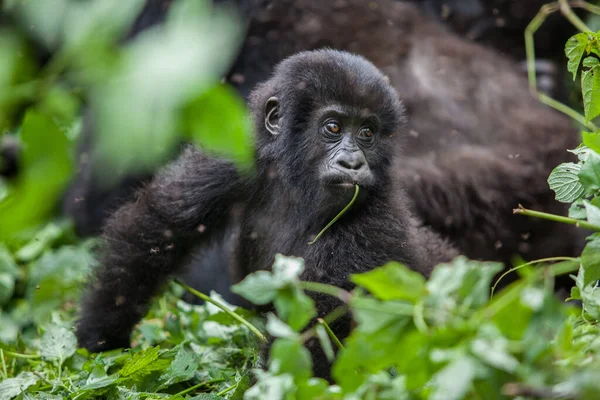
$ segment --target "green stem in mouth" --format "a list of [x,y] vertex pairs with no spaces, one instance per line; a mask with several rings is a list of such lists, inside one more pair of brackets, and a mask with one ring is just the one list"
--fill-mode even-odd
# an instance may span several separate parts
[[355,191],[354,195],[349,203],[322,229],[312,241],[308,242],[309,246],[315,243],[323,234],[326,230],[330,228],[341,216],[346,213],[348,209],[352,206],[356,199],[359,193],[359,186],[357,183],[355,186]]

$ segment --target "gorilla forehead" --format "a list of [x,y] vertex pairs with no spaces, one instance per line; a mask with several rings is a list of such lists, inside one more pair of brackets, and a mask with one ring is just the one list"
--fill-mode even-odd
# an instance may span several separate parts
[[[333,103],[350,107],[355,110],[369,110],[377,114],[382,122],[382,133],[392,134],[403,121],[403,108],[395,90],[389,83],[387,78],[371,62],[360,56],[341,51],[327,49],[323,50],[300,52],[286,59],[275,68],[274,77],[257,91],[263,93],[260,100],[263,104],[269,96],[275,96],[280,99],[282,116],[290,115],[295,117],[295,124],[305,122],[308,117],[307,113],[319,107]],[[254,101],[259,100],[254,96]]]

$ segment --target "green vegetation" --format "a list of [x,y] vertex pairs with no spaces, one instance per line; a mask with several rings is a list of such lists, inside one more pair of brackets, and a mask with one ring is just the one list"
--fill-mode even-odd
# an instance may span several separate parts
[[[96,240],[81,241],[73,234],[70,222],[57,217],[56,203],[75,168],[74,147],[80,132],[83,100],[98,115],[98,143],[113,170],[100,172],[107,183],[127,169],[146,170],[165,160],[181,140],[192,140],[205,149],[235,159],[242,168],[252,168],[252,146],[249,123],[241,99],[217,82],[237,46],[240,34],[234,17],[223,11],[212,12],[204,1],[179,0],[164,26],[152,29],[124,47],[115,44],[141,7],[141,0],[106,0],[86,3],[72,0],[5,1],[3,10],[12,14],[28,32],[54,51],[54,55],[39,71],[25,32],[17,27],[0,27],[0,130],[16,136],[24,146],[22,172],[17,179],[0,183],[0,399],[280,399],[431,399],[435,400],[529,398],[597,399],[600,392],[600,292],[596,285],[600,277],[600,131],[584,132],[582,145],[573,151],[580,161],[558,166],[547,180],[559,201],[572,203],[568,218],[518,208],[517,213],[575,224],[593,231],[580,258],[556,258],[521,264],[514,268],[520,277],[500,291],[490,291],[501,265],[458,258],[451,264],[438,266],[429,280],[394,262],[351,278],[357,288],[350,292],[331,286],[298,280],[304,267],[301,259],[277,256],[272,272],[255,272],[233,288],[235,292],[257,305],[273,304],[275,312],[265,318],[227,303],[216,294],[198,294],[206,303],[199,307],[180,300],[185,289],[173,281],[134,332],[132,348],[93,355],[77,347],[73,329],[81,289],[95,265]],[[578,119],[594,130],[592,120],[600,114],[600,33],[586,32],[574,36],[566,45],[569,72],[581,77],[584,115]],[[337,386],[312,376],[307,341],[317,341],[333,364],[332,374]],[[340,308],[309,326],[317,311],[308,291],[338,297]],[[328,325],[350,310],[357,327],[343,344],[333,335]],[[560,301],[554,294],[554,277],[575,273],[570,302]],[[265,340],[275,339],[264,370],[259,370],[259,345]]]

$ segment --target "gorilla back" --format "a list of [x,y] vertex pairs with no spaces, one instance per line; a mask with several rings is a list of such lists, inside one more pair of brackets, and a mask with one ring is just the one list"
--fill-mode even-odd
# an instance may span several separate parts
[[[446,243],[418,224],[408,211],[401,192],[393,185],[390,173],[394,152],[392,142],[404,135],[402,109],[397,94],[384,77],[372,64],[361,57],[330,50],[299,53],[281,63],[270,80],[259,86],[252,95],[251,107],[256,124],[256,173],[252,176],[239,173],[230,162],[209,157],[190,147],[138,194],[136,201],[126,204],[109,219],[105,229],[102,265],[83,302],[77,333],[79,344],[95,352],[129,345],[129,336],[134,325],[146,312],[150,298],[179,268],[193,246],[220,239],[235,208],[242,206],[242,227],[235,246],[237,279],[252,271],[269,268],[276,253],[305,257],[306,267],[303,279],[329,283],[349,288],[348,275],[374,268],[392,260],[400,261],[427,275],[436,263],[451,259],[456,253]],[[360,188],[360,196],[350,210],[312,246],[307,243],[351,199],[356,183]],[[336,300],[318,301],[319,317],[336,307]],[[342,337],[349,331],[349,320],[335,328]]]

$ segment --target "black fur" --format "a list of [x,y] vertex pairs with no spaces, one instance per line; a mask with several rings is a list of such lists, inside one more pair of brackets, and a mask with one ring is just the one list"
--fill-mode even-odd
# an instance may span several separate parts
[[[411,216],[404,196],[391,178],[391,166],[395,154],[393,143],[406,134],[398,96],[382,74],[370,63],[361,57],[332,50],[298,53],[281,63],[270,80],[258,87],[252,96],[251,107],[256,124],[257,170],[253,176],[239,173],[231,163],[208,157],[191,147],[187,148],[178,160],[163,171],[146,187],[139,192],[136,200],[123,206],[109,219],[105,229],[105,245],[101,268],[84,299],[76,334],[81,346],[97,351],[128,345],[130,333],[134,325],[145,313],[150,299],[171,275],[179,271],[185,256],[196,245],[220,240],[237,208],[241,207],[241,231],[234,242],[236,258],[234,281],[250,272],[270,268],[276,253],[303,257],[307,266],[302,279],[328,283],[349,289],[348,274],[369,270],[392,260],[400,261],[428,276],[434,264],[451,259],[457,253],[443,241],[423,227]],[[329,188],[320,176],[321,168],[345,150],[331,147],[320,134],[318,122],[321,106],[338,105],[351,115],[369,110],[377,115],[380,122],[374,143],[360,148],[366,159],[373,177],[362,187],[360,200],[313,245],[307,244],[317,233],[352,197],[352,188],[339,192]],[[273,95],[279,99],[280,134],[272,135],[265,127],[265,104]],[[317,303],[319,316],[323,316],[335,307],[337,301],[320,297]],[[318,375],[326,376],[326,361],[317,358],[314,369]],[[342,337],[350,330],[348,318],[334,327]]]

